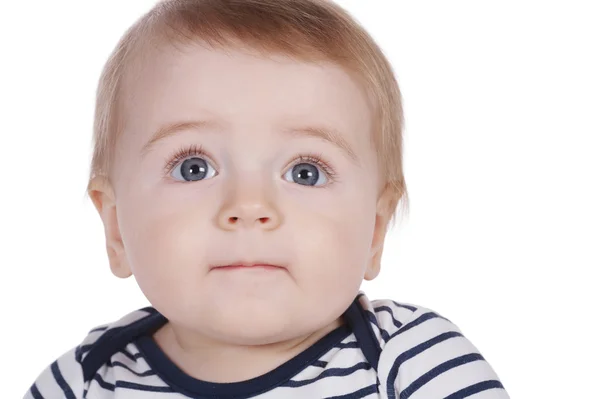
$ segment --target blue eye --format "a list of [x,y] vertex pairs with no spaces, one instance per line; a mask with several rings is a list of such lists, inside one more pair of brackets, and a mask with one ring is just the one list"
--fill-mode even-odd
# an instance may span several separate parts
[[284,176],[287,180],[301,185],[308,186],[321,186],[327,183],[326,174],[321,172],[318,167],[312,164],[303,162],[304,163],[299,163],[293,166]]
[[[205,180],[213,177],[218,174],[215,169],[206,159],[210,157],[201,146],[192,145],[181,149],[170,157],[165,166],[165,174],[170,176],[176,180],[190,182]],[[281,177],[288,181],[305,186],[315,187],[328,185],[331,181],[336,183],[337,179],[337,173],[324,161],[320,155],[310,154],[306,155],[300,155],[297,162]]]
[[[177,165],[173,170],[171,176],[177,180],[182,181],[194,181],[205,180],[206,176],[212,177],[217,173],[211,165],[204,159],[196,157],[185,159],[185,160]],[[214,173],[209,173],[211,169]]]

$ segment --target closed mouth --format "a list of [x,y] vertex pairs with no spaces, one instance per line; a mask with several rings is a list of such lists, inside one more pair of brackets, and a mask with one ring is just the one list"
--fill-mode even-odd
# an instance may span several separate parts
[[282,266],[265,263],[258,263],[250,264],[238,263],[236,264],[232,264],[212,267],[211,270],[220,270],[224,271],[231,270],[256,269],[271,270],[284,270],[286,269]]

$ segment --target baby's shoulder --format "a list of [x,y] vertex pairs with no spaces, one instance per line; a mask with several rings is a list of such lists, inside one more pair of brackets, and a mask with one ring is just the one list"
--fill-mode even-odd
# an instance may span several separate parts
[[105,347],[107,343],[114,342],[117,336],[129,335],[138,329],[135,327],[152,315],[157,313],[155,309],[148,307],[133,311],[112,322],[97,325],[90,329],[76,349],[76,358],[81,364],[96,348]]
[[390,299],[379,299],[371,300],[361,293],[359,299],[367,318],[373,326],[375,334],[383,346],[392,339],[408,330],[429,320],[436,320],[435,324],[437,329],[444,330],[457,330],[457,327],[449,320],[437,312],[427,307],[411,303],[397,301]]
[[114,355],[120,352],[138,337],[160,324],[163,317],[153,307],[146,307],[129,313],[117,320],[113,322],[98,325],[89,331],[81,343],[75,350],[75,358],[81,365],[84,377],[86,381],[92,378],[97,370],[104,364]]
[[486,397],[509,399],[496,373],[471,341],[465,337],[457,325],[439,313],[427,307],[388,299],[368,300],[364,295],[360,300],[375,337],[380,343],[380,351],[377,368],[378,377],[389,394],[398,394],[402,397],[409,397],[418,390],[422,397],[465,397],[475,393],[487,391]]
[[151,308],[143,308],[130,313],[113,322],[98,325],[87,332],[81,342],[63,354],[41,372],[24,397],[30,399],[42,397],[83,397],[90,382],[94,377],[98,369],[110,359],[113,354],[120,350],[135,337],[147,330],[152,323],[160,322],[158,312]]

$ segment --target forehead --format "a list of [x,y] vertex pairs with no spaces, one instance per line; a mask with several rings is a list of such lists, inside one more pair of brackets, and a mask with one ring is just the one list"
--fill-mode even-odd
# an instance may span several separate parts
[[313,124],[329,126],[342,133],[355,148],[370,147],[370,134],[372,127],[372,108],[362,85],[341,67],[327,62],[307,62],[280,55],[265,56],[244,48],[212,49],[197,44],[178,49],[163,47],[146,56],[140,68],[128,82],[127,91],[132,101],[126,101],[127,129],[142,133],[137,138],[142,141],[160,126],[181,121],[209,118],[221,121],[235,130],[273,132],[300,124],[304,126]]

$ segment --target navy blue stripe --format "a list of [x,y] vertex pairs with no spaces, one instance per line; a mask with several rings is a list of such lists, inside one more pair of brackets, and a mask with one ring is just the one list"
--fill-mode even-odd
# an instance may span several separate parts
[[439,375],[449,370],[464,364],[484,359],[482,355],[478,353],[472,353],[449,360],[437,366],[421,376],[400,393],[400,399],[407,399],[420,388]]
[[96,332],[104,331],[108,329],[108,326],[102,326],[104,327],[100,327],[90,330],[88,333],[88,335]]
[[391,302],[393,302],[395,306],[402,308],[408,309],[414,312],[417,311],[417,307],[411,305],[403,304],[393,301]]
[[67,399],[76,399],[75,395],[63,377],[60,371],[57,361],[51,364],[51,370],[55,380],[62,390],[66,398]]
[[460,332],[445,332],[406,351],[398,356],[391,367],[387,382],[387,393],[389,398],[395,398],[395,389],[394,384],[397,378],[400,367],[406,361],[410,359],[435,345],[448,339],[456,337],[464,337]]
[[96,374],[93,379],[98,382],[99,385],[106,390],[115,391],[116,388],[120,388],[136,390],[154,392],[176,392],[168,386],[160,387],[147,385],[128,382],[120,380],[116,382],[116,385],[106,382],[101,378],[100,374]]
[[112,384],[104,381],[100,375],[101,374],[95,374],[95,376],[93,378],[103,389],[113,391],[115,390],[115,385]]
[[148,370],[144,372],[138,372],[133,370],[128,366],[121,362],[117,361],[114,361],[109,364],[113,367],[119,366],[140,377],[145,377],[155,375],[157,374],[152,370]]
[[350,375],[359,370],[367,370],[371,369],[371,365],[366,362],[362,362],[357,364],[352,367],[346,368],[333,368],[327,369],[321,373],[321,374],[314,378],[298,381],[290,380],[281,385],[294,388],[308,385],[325,378],[330,377],[335,377],[346,376]]
[[410,322],[405,324],[402,329],[398,330],[398,331],[391,335],[390,339],[392,339],[396,336],[407,331],[416,326],[430,319],[437,318],[444,318],[438,314],[434,312],[427,312],[420,316],[416,319]]
[[31,394],[32,395],[34,399],[44,399],[40,392],[39,391],[35,383],[31,386],[30,390]]
[[318,360],[314,362],[313,361],[312,366],[324,368],[328,365],[328,362],[319,360]]
[[138,361],[136,360],[143,357],[143,356],[140,352],[133,354],[126,349],[125,348],[120,351],[120,352],[131,360],[135,362]]
[[378,392],[378,388],[377,384],[372,384],[374,385],[371,385],[351,393],[343,395],[328,397],[324,399],[360,399],[372,394]]
[[367,310],[365,310],[365,314],[366,314],[368,320],[372,323],[377,326],[378,325],[377,321],[377,317],[371,312]]
[[497,380],[487,380],[470,386],[460,390],[448,396],[443,399],[462,399],[483,391],[491,389],[499,388],[500,389],[504,389],[503,385]]
[[352,342],[340,343],[334,346],[337,348],[343,349],[348,348],[358,348],[359,346],[357,341],[350,341]]
[[403,324],[399,321],[396,319],[395,319],[393,311],[390,307],[386,306],[380,306],[376,308],[374,308],[374,311],[378,312],[383,311],[387,312],[390,314],[392,321],[395,326],[399,328],[403,326]]
[[167,386],[153,386],[134,383],[123,381],[118,381],[116,385],[118,389],[119,388],[131,389],[133,390],[153,392],[161,392],[170,393],[175,392],[173,389]]
[[386,342],[390,339],[390,336],[388,332],[384,329],[379,326],[377,319],[375,315],[369,311],[365,311],[365,313],[368,319],[378,330],[383,340]]

